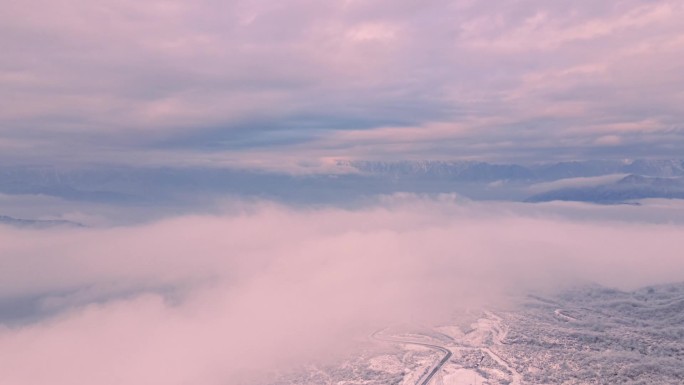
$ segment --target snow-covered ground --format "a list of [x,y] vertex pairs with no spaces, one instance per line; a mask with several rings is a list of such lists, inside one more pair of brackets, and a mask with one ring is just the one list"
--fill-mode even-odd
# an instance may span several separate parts
[[[468,315],[470,321],[464,322],[462,318],[433,328],[417,327],[388,328],[373,335],[368,341],[376,347],[355,358],[336,366],[308,368],[297,376],[284,377],[270,385],[464,385],[579,384],[606,384],[610,383],[639,384],[684,384],[684,283],[642,289],[632,292],[624,292],[593,286],[568,291],[553,298],[530,297],[518,309],[505,311],[479,311]],[[428,376],[436,367],[438,372],[428,380]],[[446,361],[445,352],[451,352]]]
[[460,368],[456,368],[449,366],[444,368],[443,372],[440,379],[436,379],[434,383],[436,385],[460,385],[483,384],[486,382],[486,378],[482,377],[477,371],[469,369]]

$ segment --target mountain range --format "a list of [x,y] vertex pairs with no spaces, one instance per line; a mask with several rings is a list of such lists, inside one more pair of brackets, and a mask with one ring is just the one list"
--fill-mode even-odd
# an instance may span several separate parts
[[639,159],[635,160],[596,160],[525,164],[464,161],[338,161],[336,172],[300,175],[266,171],[223,168],[141,167],[106,166],[74,168],[60,168],[49,166],[0,167],[0,194],[51,196],[73,201],[142,205],[190,203],[200,201],[212,196],[234,196],[292,202],[325,203],[353,202],[375,196],[402,192],[424,194],[453,193],[475,200],[504,200],[536,202],[558,200],[616,203],[643,198],[684,198],[684,160],[665,160]]

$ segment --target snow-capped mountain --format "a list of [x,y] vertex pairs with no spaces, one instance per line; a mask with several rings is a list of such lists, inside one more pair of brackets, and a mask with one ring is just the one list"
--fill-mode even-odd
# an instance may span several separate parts
[[[475,200],[509,200],[518,201],[573,200],[599,202],[610,202],[651,197],[682,198],[682,188],[676,178],[684,178],[684,160],[637,160],[631,161],[599,160],[529,164],[500,164],[470,161],[338,161],[337,166],[346,173],[295,175],[285,173],[223,168],[153,168],[116,166],[74,169],[50,167],[0,167],[0,194],[52,196],[74,201],[127,204],[145,203],[149,205],[203,199],[207,196],[229,195],[270,199],[291,202],[335,202],[363,200],[370,196],[400,192],[415,193],[454,193]],[[568,187],[568,183],[556,183],[554,190],[535,191],[532,186],[560,181],[571,182],[575,179],[600,177],[632,175],[617,182],[609,178],[598,185]]]
[[512,181],[548,181],[568,178],[591,177],[612,174],[632,174],[656,177],[667,177],[684,176],[684,160],[641,160],[627,161],[605,160],[591,160],[589,161],[579,161],[548,163],[526,165],[512,164],[499,164],[469,161],[398,161],[394,162],[376,161],[340,161],[337,165],[350,167],[367,174],[397,177],[445,178],[467,182],[507,180]]

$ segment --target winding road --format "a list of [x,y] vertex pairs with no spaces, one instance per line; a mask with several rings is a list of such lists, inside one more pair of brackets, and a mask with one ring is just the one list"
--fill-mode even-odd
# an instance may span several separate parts
[[440,352],[444,353],[444,357],[429,371],[429,373],[421,378],[416,385],[429,385],[432,379],[450,359],[453,353],[448,349],[442,346],[425,343],[412,340],[405,340],[391,337],[379,336],[382,331],[382,329],[371,334],[371,338],[379,341],[402,344],[408,344],[421,346],[440,351]]
[[[510,362],[500,355],[493,347],[503,345],[508,333],[508,328],[500,316],[485,310],[484,315],[472,324],[473,330],[467,333],[460,341],[450,345],[450,349],[446,347],[412,339],[405,339],[382,335],[383,329],[371,334],[371,338],[379,341],[400,344],[408,344],[421,346],[440,351],[444,354],[443,358],[416,382],[416,385],[429,385],[434,378],[451,358],[453,354],[452,349],[458,353],[480,351],[483,357],[488,356],[498,364],[499,368],[506,368],[502,370],[490,366],[485,370],[489,370],[490,374],[498,372],[502,378],[506,378],[511,385],[522,385],[523,377]],[[474,374],[481,369],[478,364]]]

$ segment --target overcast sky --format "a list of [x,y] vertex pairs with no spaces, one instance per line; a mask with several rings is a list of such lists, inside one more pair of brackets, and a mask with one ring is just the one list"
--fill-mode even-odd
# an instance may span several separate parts
[[308,167],[314,169],[338,159],[470,159],[516,161],[591,158],[678,157],[684,142],[684,3],[678,0],[562,1],[530,0],[382,0],[378,1],[258,0],[22,0],[0,0],[0,98],[0,156],[3,163],[120,162],[139,164],[192,164]]

